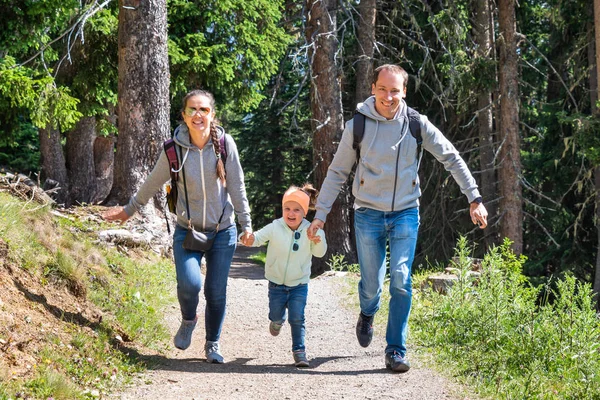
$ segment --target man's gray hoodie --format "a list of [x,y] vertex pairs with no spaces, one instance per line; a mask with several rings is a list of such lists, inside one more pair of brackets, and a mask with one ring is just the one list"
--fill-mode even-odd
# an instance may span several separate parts
[[[399,211],[418,206],[421,193],[419,185],[418,169],[419,157],[416,139],[411,135],[406,110],[406,103],[402,101],[400,109],[394,118],[389,120],[379,114],[375,108],[375,98],[372,96],[363,103],[358,104],[357,111],[366,116],[364,134],[360,147],[360,157],[353,183],[352,190],[355,200],[354,208],[365,207],[381,211]],[[434,156],[452,175],[469,202],[480,196],[477,185],[466,164],[450,141],[423,115],[421,116],[422,147]],[[315,217],[324,221],[357,159],[356,151],[353,147],[353,118],[347,122],[338,148],[319,193]]]
[[[225,143],[227,154],[225,165],[226,173],[226,188],[222,185],[216,174],[216,165],[217,159],[212,141],[208,141],[204,148],[200,149],[191,143],[188,129],[185,124],[181,124],[176,130],[173,138],[175,142],[180,161],[180,167],[184,166],[192,225],[197,230],[209,231],[215,228],[223,210],[225,210],[219,229],[222,230],[234,223],[234,209],[243,230],[251,230],[250,210],[245,189],[244,177],[236,144],[230,135],[226,134],[222,127],[218,127],[218,137],[225,135]],[[159,158],[153,170],[137,192],[125,207],[126,213],[131,216],[135,211],[139,211],[160,188],[170,180],[170,175],[168,161],[165,151],[161,151]],[[176,208],[178,224],[184,228],[188,225],[183,178],[183,171],[180,171],[177,184],[178,196]]]

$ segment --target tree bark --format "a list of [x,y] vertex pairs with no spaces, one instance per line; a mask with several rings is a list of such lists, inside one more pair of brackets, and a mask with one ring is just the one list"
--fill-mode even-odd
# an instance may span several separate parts
[[169,136],[169,70],[167,50],[167,21],[166,0],[119,0],[119,11],[118,40],[119,44],[118,67],[119,80],[118,85],[118,135],[114,169],[114,183],[107,204],[124,204],[134,194],[153,167],[162,148],[162,144]]
[[[58,204],[65,204],[68,199],[68,177],[63,149],[61,143],[61,134],[59,130],[50,128],[39,128],[39,136],[41,159],[41,181],[44,182],[44,189],[54,188],[58,190],[50,195]],[[51,184],[47,183],[54,182]]]
[[[485,205],[488,211],[490,224],[486,230],[485,240],[487,248],[497,244],[497,227],[494,223],[497,216],[496,168],[495,163],[493,105],[492,90],[483,90],[477,95],[479,142],[479,150],[481,174],[481,193],[485,200]],[[473,7],[475,15],[474,30],[477,47],[477,57],[490,61],[495,58],[494,43],[494,29],[492,9],[489,0],[473,0]]]
[[375,41],[376,5],[376,0],[362,0],[358,6],[359,16],[359,21],[357,33],[357,49],[358,59],[356,63],[356,81],[355,102],[358,103],[363,101],[370,96],[373,71],[373,60]]
[[94,140],[93,149],[94,160],[95,178],[96,182],[95,189],[91,195],[91,199],[90,202],[94,204],[101,202],[109,195],[113,181],[114,153],[115,136],[103,137],[99,136]]
[[[314,179],[316,188],[320,188],[325,178],[343,131],[343,118],[341,96],[340,73],[335,58],[338,46],[336,34],[336,11],[337,2],[333,0],[320,1],[316,0],[308,0],[306,8],[306,28],[305,33],[309,49],[309,58],[311,79],[310,94],[312,120],[311,125],[313,133],[313,157],[315,165]],[[325,232],[328,239],[328,251],[324,257],[313,262],[313,273],[320,273],[327,269],[326,263],[332,255],[343,254],[348,262],[355,262],[356,257],[350,236],[350,213],[352,209],[349,200],[349,193],[348,189],[343,189],[328,215],[325,227]]]
[[[600,82],[600,68],[597,67],[600,65],[600,0],[594,0],[593,6],[594,14],[594,38],[593,43],[589,45],[595,47],[595,62],[590,63],[595,66],[590,77],[590,88],[593,112],[596,117],[600,117],[600,110],[597,106],[598,96],[598,82]],[[596,166],[594,170],[596,195],[595,199],[596,213],[596,224],[598,239],[595,274],[593,286],[593,291],[596,295],[597,306],[600,301],[598,297],[600,294],[600,166]]]
[[519,124],[519,110],[518,65],[515,7],[515,0],[499,0],[499,61],[500,69],[499,73],[500,93],[500,135],[501,140],[500,157],[499,182],[501,197],[500,201],[501,223],[501,235],[508,238],[513,242],[512,249],[517,254],[521,254],[523,250],[523,238],[522,227],[523,221],[521,175]]
[[67,166],[69,178],[69,204],[82,203],[91,203],[91,195],[94,190],[95,178],[95,168],[93,156],[93,144],[96,137],[96,122],[95,117],[85,117],[80,119],[74,128],[67,133],[66,151],[67,155]]

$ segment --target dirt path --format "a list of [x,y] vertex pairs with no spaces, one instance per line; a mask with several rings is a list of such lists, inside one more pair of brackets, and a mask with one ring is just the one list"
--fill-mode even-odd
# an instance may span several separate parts
[[[413,368],[406,374],[392,374],[385,369],[383,355],[385,344],[382,332],[378,332],[369,348],[364,349],[358,345],[354,332],[356,315],[340,302],[343,285],[341,277],[325,276],[311,280],[306,311],[306,345],[311,364],[310,369],[297,369],[292,364],[290,327],[287,323],[278,337],[272,337],[268,331],[267,283],[261,269],[246,259],[250,249],[240,247],[234,259],[228,285],[228,308],[220,344],[227,363],[220,365],[205,363],[203,348],[204,340],[204,323],[198,323],[191,347],[184,352],[174,348],[164,357],[158,357],[156,367],[143,376],[125,392],[113,397],[123,399],[261,399],[401,399],[420,400],[458,399],[448,382],[435,373],[420,366],[418,359],[411,355]],[[170,329],[174,335],[179,325],[180,317],[178,306],[173,306],[167,316]],[[203,298],[198,308],[202,322]]]

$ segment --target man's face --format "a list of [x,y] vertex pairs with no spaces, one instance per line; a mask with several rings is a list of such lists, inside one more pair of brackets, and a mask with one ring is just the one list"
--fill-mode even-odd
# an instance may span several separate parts
[[399,109],[401,100],[406,97],[406,89],[404,80],[401,74],[397,73],[394,73],[384,69],[379,74],[376,83],[372,85],[372,93],[375,97],[375,108],[379,114],[388,119],[392,119]]

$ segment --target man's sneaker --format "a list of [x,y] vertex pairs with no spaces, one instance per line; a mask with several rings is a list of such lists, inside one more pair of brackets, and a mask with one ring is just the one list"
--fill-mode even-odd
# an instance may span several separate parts
[[409,361],[407,357],[402,355],[396,351],[392,351],[385,354],[385,360],[386,368],[395,372],[406,372],[410,369],[410,365]]
[[224,359],[220,351],[220,346],[218,341],[212,342],[214,341],[207,341],[205,345],[205,349],[206,361],[211,363],[224,364]]
[[293,352],[294,362],[296,367],[304,368],[310,366],[308,359],[307,359],[305,350],[297,350]]
[[185,350],[190,346],[191,342],[192,334],[195,328],[198,318],[197,314],[194,320],[182,320],[180,327],[174,338],[174,343],[175,347],[181,350]]
[[269,327],[269,331],[272,336],[278,336],[281,330],[282,326],[282,324],[274,323],[276,322],[271,321]]
[[358,341],[361,346],[365,348],[369,346],[372,340],[373,334],[373,321],[374,317],[365,315],[361,312],[359,316],[358,321],[356,327],[356,334]]

